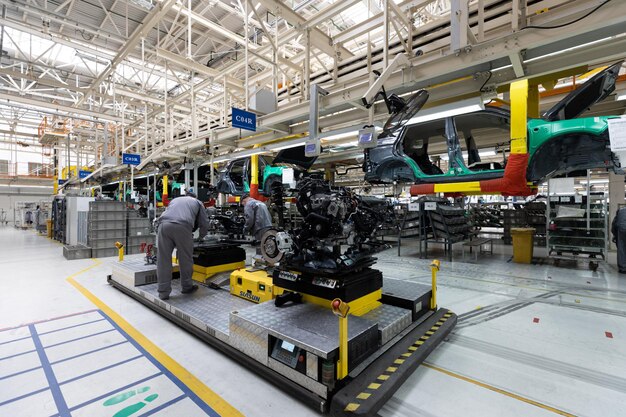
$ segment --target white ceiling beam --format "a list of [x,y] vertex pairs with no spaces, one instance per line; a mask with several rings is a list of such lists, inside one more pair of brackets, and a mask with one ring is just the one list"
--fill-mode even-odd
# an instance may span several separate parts
[[[220,34],[225,37],[230,39],[242,45],[243,45],[247,42],[245,38],[202,16],[181,6],[175,5],[174,9],[187,17],[212,30]],[[249,48],[254,49],[258,48],[258,45],[248,42]]]
[[3,94],[1,104],[6,105],[10,107],[12,102],[28,106],[32,106],[67,113],[68,116],[88,116],[103,121],[121,122],[122,121],[120,117],[108,115],[101,112],[99,112],[81,109],[77,109],[73,107],[52,103],[49,101],[37,100],[29,98],[7,94]]
[[309,28],[313,28],[322,23],[338,15],[354,5],[361,2],[361,0],[342,0],[334,3],[323,9],[306,20],[305,27]]
[[[307,28],[307,20],[289,7],[279,0],[259,0],[259,2],[277,16],[281,16],[286,21],[297,29]],[[353,56],[353,53],[341,46],[337,47],[337,51],[331,44],[331,39],[317,28],[311,28],[310,38],[313,45],[327,55],[333,58],[335,58],[337,54],[341,60]]]
[[111,65],[101,73],[91,86],[83,98],[77,104],[77,106],[81,105],[89,94],[93,92],[115,69],[138,45],[142,38],[144,38],[172,8],[175,4],[177,0],[165,0],[161,3],[158,3],[150,12],[141,24],[137,26],[130,37],[126,42],[122,48],[111,61]]
[[[190,60],[177,54],[168,51],[163,49],[157,49],[157,55],[167,60],[178,64],[187,69],[190,69],[207,77],[214,79],[220,76],[220,72],[219,71],[201,64],[193,60]],[[235,88],[239,90],[243,90],[243,83],[242,81],[231,76],[226,76],[227,84],[231,87]]]

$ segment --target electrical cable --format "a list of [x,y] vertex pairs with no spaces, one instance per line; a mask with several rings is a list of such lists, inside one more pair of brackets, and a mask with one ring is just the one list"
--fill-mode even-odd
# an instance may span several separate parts
[[572,21],[565,23],[557,25],[551,26],[537,26],[531,25],[523,27],[520,31],[527,29],[539,29],[544,30],[555,29],[568,26],[576,23],[586,18],[611,1],[612,0],[606,0],[600,4],[590,11],[584,15]]

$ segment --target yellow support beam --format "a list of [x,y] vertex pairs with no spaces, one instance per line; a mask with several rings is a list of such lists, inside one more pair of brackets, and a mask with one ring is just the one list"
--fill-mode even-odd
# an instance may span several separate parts
[[481,192],[480,183],[477,181],[473,181],[471,182],[448,183],[440,184],[435,184],[434,189],[436,193],[473,192]]
[[529,84],[527,79],[512,82],[510,87],[511,109],[511,121],[510,125],[511,143],[511,154],[524,154],[528,152],[527,145],[527,128],[528,108]]
[[250,171],[250,179],[251,177],[250,186],[250,193],[251,197],[255,198],[255,199],[259,197],[259,177],[258,173],[259,161],[259,155],[257,154],[251,156]]

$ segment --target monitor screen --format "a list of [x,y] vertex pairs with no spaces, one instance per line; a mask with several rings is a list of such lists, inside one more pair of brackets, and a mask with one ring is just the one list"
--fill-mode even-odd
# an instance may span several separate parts
[[281,348],[289,352],[293,353],[296,346],[286,341],[282,341]]
[[368,132],[366,133],[362,133],[359,138],[359,142],[364,143],[371,142],[373,137],[373,133],[372,132]]

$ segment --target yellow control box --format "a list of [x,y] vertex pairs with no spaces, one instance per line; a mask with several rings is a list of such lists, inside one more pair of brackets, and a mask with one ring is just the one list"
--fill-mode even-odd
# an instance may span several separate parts
[[268,275],[266,271],[260,270],[247,270],[243,268],[233,271],[230,277],[230,290],[231,294],[251,301],[256,303],[260,303],[271,300],[283,293],[283,289],[273,285],[272,277]]
[[205,282],[216,274],[223,272],[227,272],[239,268],[243,268],[245,265],[245,261],[240,261],[226,264],[204,267],[194,264],[193,269],[193,274],[192,278],[197,281],[204,283]]
[[[192,279],[199,282],[204,283],[212,277],[217,274],[223,272],[228,272],[245,266],[245,261],[240,261],[231,263],[211,266],[205,267],[199,265],[193,264],[193,272]],[[173,257],[173,263],[178,264],[178,259],[175,257]]]

